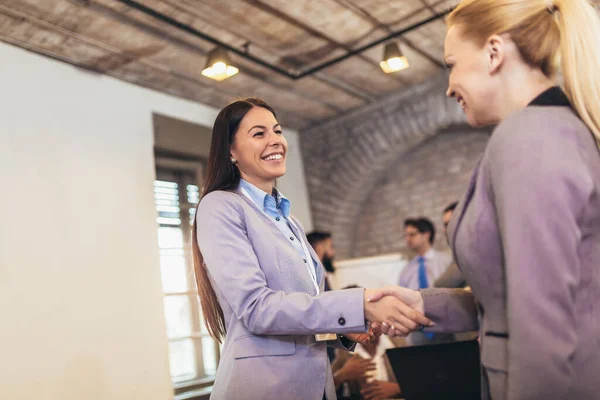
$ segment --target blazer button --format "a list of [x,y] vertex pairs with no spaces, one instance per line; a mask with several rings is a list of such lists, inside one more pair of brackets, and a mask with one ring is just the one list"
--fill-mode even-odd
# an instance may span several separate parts
[[305,259],[303,259],[304,263],[306,263],[308,261]]
[[344,324],[345,326],[345,319],[342,317],[341,317],[338,319],[338,323],[343,326]]
[[276,221],[280,221],[280,217],[276,217]]
[[295,239],[292,237],[290,237],[290,240],[293,241]]

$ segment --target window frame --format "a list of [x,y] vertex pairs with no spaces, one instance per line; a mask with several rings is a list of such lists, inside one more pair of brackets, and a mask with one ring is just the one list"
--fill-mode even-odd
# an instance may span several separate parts
[[[203,328],[203,322],[196,283],[194,277],[194,273],[191,246],[192,225],[190,219],[190,209],[196,209],[196,204],[188,202],[188,185],[197,185],[200,198],[202,192],[206,160],[202,158],[186,159],[179,159],[160,157],[157,153],[156,162],[156,181],[177,182],[179,201],[179,217],[181,224],[177,226],[157,223],[157,229],[161,227],[177,227],[181,229],[183,240],[183,252],[188,276],[187,283],[187,291],[167,292],[163,290],[163,299],[172,296],[188,296],[190,306],[191,334],[177,337],[167,337],[168,343],[189,339],[193,341],[196,376],[187,380],[175,380],[171,377],[175,393],[179,394],[212,386],[215,377],[211,375],[207,376],[204,365],[203,352],[207,350],[204,346],[203,339],[211,336]],[[218,342],[213,339],[212,344],[217,367],[220,360],[220,347]]]

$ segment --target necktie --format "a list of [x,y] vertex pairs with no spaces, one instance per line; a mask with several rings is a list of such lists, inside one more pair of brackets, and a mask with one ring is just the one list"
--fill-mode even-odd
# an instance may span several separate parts
[[420,256],[421,257],[418,257],[419,268],[418,272],[419,284],[419,289],[424,289],[429,287],[427,276],[427,272],[425,266],[425,261],[424,257]]
[[[429,287],[427,276],[427,272],[425,266],[425,261],[424,257],[420,256],[419,258],[418,256],[419,269],[418,273],[419,281],[419,289],[424,289]],[[431,340],[434,336],[435,334],[431,332],[424,332],[425,337]]]

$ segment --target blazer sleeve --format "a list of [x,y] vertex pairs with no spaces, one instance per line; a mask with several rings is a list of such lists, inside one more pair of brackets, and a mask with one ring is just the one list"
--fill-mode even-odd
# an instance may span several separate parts
[[420,290],[424,301],[424,307],[425,315],[436,324],[434,327],[423,329],[427,332],[435,332],[454,333],[472,331],[478,329],[478,319],[474,296],[471,291],[463,289],[452,289],[432,288]]
[[507,400],[522,400],[536,398],[567,399],[574,376],[572,358],[577,344],[575,298],[580,276],[580,260],[578,255],[581,233],[578,222],[593,191],[593,182],[579,150],[580,143],[574,129],[548,112],[532,110],[501,124],[490,140],[488,168],[491,181],[491,191],[500,232],[507,286],[508,348],[508,381]]
[[212,284],[216,286],[216,290],[231,308],[235,315],[249,331],[255,334],[288,335],[297,335],[333,332],[340,333],[365,332],[366,328],[364,314],[364,289],[354,289],[323,293],[314,297],[302,292],[287,293],[271,289],[268,284],[246,232],[242,209],[232,193],[214,192],[202,199],[196,218],[198,222],[198,241]]

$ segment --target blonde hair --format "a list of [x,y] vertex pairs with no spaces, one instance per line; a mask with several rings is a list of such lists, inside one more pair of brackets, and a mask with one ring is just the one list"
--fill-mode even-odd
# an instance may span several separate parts
[[559,58],[565,92],[579,115],[600,143],[600,58],[600,19],[597,9],[587,0],[463,0],[448,17],[448,26],[460,25],[462,34],[483,45],[488,38],[494,34],[508,33],[515,43],[525,61],[532,66],[540,68],[547,77],[555,79]]

